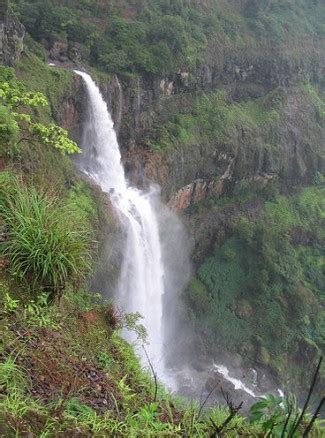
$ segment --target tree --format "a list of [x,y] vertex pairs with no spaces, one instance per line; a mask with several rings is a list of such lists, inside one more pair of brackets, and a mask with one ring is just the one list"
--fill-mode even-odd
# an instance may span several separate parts
[[17,81],[12,70],[7,68],[1,68],[0,74],[3,81],[0,85],[0,141],[3,147],[7,147],[9,153],[11,148],[18,145],[23,141],[32,142],[34,138],[46,145],[52,146],[64,155],[82,152],[75,142],[69,139],[67,131],[60,127],[54,124],[47,126],[43,124],[34,122],[31,113],[33,109],[48,106],[47,98],[41,93],[27,91],[21,82]]

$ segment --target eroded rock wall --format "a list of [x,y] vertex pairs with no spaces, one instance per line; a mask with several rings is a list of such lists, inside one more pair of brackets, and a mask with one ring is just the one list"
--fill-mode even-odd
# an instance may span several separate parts
[[[274,47],[270,45],[252,49],[232,50],[224,40],[208,48],[204,60],[195,71],[179,71],[168,77],[132,77],[102,76],[99,80],[118,132],[125,168],[129,178],[134,184],[142,186],[153,180],[161,186],[164,199],[173,209],[183,210],[209,196],[218,196],[241,181],[260,180],[263,185],[277,176],[287,186],[310,183],[316,171],[325,172],[324,125],[311,100],[304,95],[301,86],[307,78],[313,84],[321,84],[324,67],[324,54],[321,41],[311,39],[298,46],[291,44]],[[155,130],[164,128],[172,115],[186,112],[190,114],[198,95],[204,93],[213,93],[225,89],[229,103],[254,102],[280,89],[282,103],[278,113],[279,119],[274,127],[266,134],[267,127],[256,130],[237,129],[230,144],[225,144],[217,138],[208,142],[203,139],[166,150],[156,150],[152,146]],[[76,138],[82,122],[84,90],[76,78],[75,96],[69,97],[62,104],[61,122]]]
[[[244,179],[263,179],[267,181],[277,176],[290,185],[309,182],[316,171],[324,171],[324,150],[323,146],[324,128],[317,121],[316,109],[302,95],[298,85],[308,78],[312,83],[319,84],[324,71],[324,52],[321,48],[321,41],[310,41],[298,48],[289,45],[275,48],[271,46],[261,48],[254,53],[245,50],[232,52],[225,43],[212,47],[207,52],[205,61],[193,72],[180,70],[170,77],[156,79],[145,77],[133,79],[119,78],[119,83],[122,88],[122,99],[116,84],[117,78],[113,78],[106,88],[107,99],[119,128],[119,139],[122,147],[125,166],[129,176],[135,183],[141,185],[152,179],[161,186],[166,200],[180,210],[194,200],[202,200],[202,193],[215,193],[211,187],[217,186],[216,192],[220,193],[221,188]],[[184,112],[185,107],[191,108],[198,93],[208,93],[224,89],[232,102],[245,102],[265,96],[271,91],[281,88],[283,94],[283,103],[280,113],[280,119],[268,142],[265,136],[239,130],[230,148],[216,139],[211,143],[200,142],[166,151],[155,151],[150,145],[154,129],[163,127],[168,122],[170,115]]]
[[24,46],[23,45],[25,33],[25,28],[13,14],[9,8],[8,0],[0,0],[0,65],[9,66],[14,66],[19,60],[23,51]]

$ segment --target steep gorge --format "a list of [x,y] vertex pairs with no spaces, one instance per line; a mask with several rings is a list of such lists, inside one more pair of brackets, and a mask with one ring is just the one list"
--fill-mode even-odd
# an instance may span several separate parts
[[[161,186],[164,199],[174,209],[182,213],[195,242],[193,261],[197,272],[201,272],[186,293],[180,318],[187,319],[190,314],[201,339],[209,332],[209,342],[201,350],[215,350],[214,354],[227,354],[227,345],[235,341],[231,334],[227,337],[226,328],[234,332],[250,325],[247,336],[242,349],[236,359],[240,368],[258,364],[280,377],[290,362],[298,365],[291,377],[297,377],[297,387],[304,386],[302,362],[306,360],[314,361],[324,345],[322,335],[317,334],[316,326],[321,326],[323,305],[319,293],[323,276],[321,266],[317,265],[315,278],[311,279],[303,272],[296,283],[282,271],[275,291],[265,290],[265,284],[275,284],[276,271],[299,262],[295,258],[306,258],[298,266],[306,267],[320,259],[323,238],[317,230],[322,226],[319,216],[303,223],[305,212],[299,220],[289,219],[281,229],[291,248],[285,250],[288,260],[275,260],[274,248],[261,256],[268,264],[251,259],[254,269],[235,258],[264,248],[276,235],[266,236],[267,221],[278,221],[277,212],[265,216],[265,208],[276,210],[277,202],[288,202],[286,213],[296,216],[296,209],[291,204],[303,203],[296,194],[302,187],[316,183],[311,203],[317,210],[321,204],[322,175],[324,171],[324,125],[322,100],[324,64],[323,35],[319,32],[303,34],[301,38],[286,29],[284,41],[253,38],[239,22],[238,27],[230,21],[227,8],[220,20],[229,24],[230,30],[209,41],[200,62],[194,67],[180,64],[176,70],[163,75],[112,73],[98,73],[98,79],[115,121],[120,123],[118,135],[122,150],[122,157],[128,177],[141,188],[149,181],[155,181]],[[76,81],[72,96],[59,104],[58,118],[75,136],[82,118],[84,93],[81,83]],[[294,349],[289,352],[285,345],[267,345],[268,329],[279,317],[285,327],[301,325],[302,313],[310,316],[314,311],[316,317],[304,322],[303,337],[294,340]],[[203,280],[206,263],[210,264],[209,272],[219,273],[217,266],[223,266],[229,278],[238,272],[238,265],[246,272],[253,271],[244,289],[227,283],[219,286],[216,278]],[[51,60],[64,66],[88,65],[87,56],[76,59],[71,53],[71,46],[55,41],[49,49]],[[273,304],[274,318],[261,334],[253,312],[258,306],[256,295]],[[218,294],[231,288],[234,295],[223,304],[229,319],[218,313],[219,323],[206,328],[203,319],[214,319],[208,308],[211,301],[218,305]],[[257,5],[248,2],[229,2],[234,15],[241,18]],[[212,339],[220,329],[224,337],[224,343]],[[293,309],[296,301],[309,309]],[[250,236],[255,236],[256,246],[251,248]],[[310,2],[310,8],[319,8],[319,2]],[[291,257],[293,247],[299,255]],[[272,333],[278,339],[283,333]],[[264,279],[256,279],[257,271]],[[226,274],[220,270],[219,279]],[[274,266],[268,261],[274,257]],[[235,40],[240,35],[244,41]]]

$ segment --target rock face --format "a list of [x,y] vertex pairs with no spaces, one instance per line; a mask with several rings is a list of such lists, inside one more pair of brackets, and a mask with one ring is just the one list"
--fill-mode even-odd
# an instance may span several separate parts
[[[125,167],[129,177],[135,183],[141,185],[150,180],[159,183],[166,201],[175,209],[184,209],[210,195],[219,194],[225,189],[242,180],[260,180],[263,184],[278,176],[289,185],[305,183],[310,183],[316,171],[325,172],[325,164],[323,147],[324,127],[319,120],[314,107],[302,94],[299,85],[306,75],[314,84],[321,83],[324,55],[317,41],[308,41],[298,56],[290,46],[273,48],[268,46],[253,54],[231,52],[221,45],[210,49],[204,62],[194,72],[180,71],[168,77],[112,78],[108,84],[103,84],[108,103],[117,124]],[[155,145],[151,146],[155,130],[163,129],[173,115],[192,110],[197,93],[214,91],[225,88],[231,102],[244,102],[268,95],[273,90],[282,90],[283,100],[279,121],[267,140],[264,135],[239,130],[230,147],[217,140],[209,143],[203,141],[167,150],[155,150]],[[304,49],[308,55],[304,56]]]
[[217,196],[222,194],[224,190],[224,182],[223,178],[218,181],[207,181],[200,179],[201,180],[196,180],[192,183],[180,189],[171,199],[168,204],[169,208],[175,211],[180,211],[185,210],[191,206],[205,199],[210,196]]
[[9,66],[14,66],[20,58],[23,51],[23,44],[25,33],[25,28],[11,12],[8,5],[8,0],[1,0],[0,3],[0,65]]
[[[218,196],[242,181],[258,181],[262,184],[279,177],[286,186],[310,183],[316,172],[325,172],[324,129],[321,115],[317,113],[311,99],[307,99],[300,88],[307,76],[311,83],[320,85],[324,69],[324,52],[321,47],[323,42],[311,39],[303,42],[299,47],[290,45],[264,46],[252,51],[230,49],[224,41],[209,47],[201,64],[194,71],[180,70],[166,77],[137,76],[118,77],[114,75],[107,79],[101,77],[99,81],[117,130],[125,168],[129,179],[138,186],[146,185],[151,180],[161,186],[164,199],[174,210],[184,210],[210,196]],[[229,103],[255,102],[259,98],[270,96],[271,109],[273,102],[272,93],[279,89],[282,101],[278,120],[275,127],[270,129],[267,122],[258,130],[237,129],[229,145],[217,138],[212,141],[198,139],[194,142],[177,146],[173,148],[157,150],[155,143],[155,132],[163,129],[174,115],[191,113],[198,95],[203,92],[215,92],[220,89],[225,90]],[[69,98],[63,103],[60,118],[64,126],[75,136],[82,121],[82,87],[76,80],[76,97]],[[84,57],[77,53],[73,55],[67,44],[61,41],[53,44],[49,51],[50,57],[64,62],[67,58],[79,63]]]
[[[112,76],[108,82],[101,82],[101,88],[113,118],[120,142],[125,170],[132,183],[141,187],[151,182],[159,184],[162,189],[162,196],[172,210],[183,211],[207,198],[220,196],[242,181],[248,182],[253,181],[263,186],[275,178],[280,178],[286,186],[310,183],[316,172],[325,172],[324,127],[314,105],[304,95],[298,85],[283,87],[283,98],[279,120],[272,132],[272,140],[268,144],[262,134],[239,130],[230,146],[226,146],[217,139],[210,143],[189,144],[168,151],[156,151],[148,147],[146,140],[150,134],[157,113],[162,124],[166,112],[181,110],[185,100],[191,101],[193,93],[182,88],[190,78],[181,76],[173,80],[155,81],[147,79],[128,80]],[[59,123],[78,141],[85,112],[85,89],[77,76],[71,91],[60,105]],[[174,87],[171,96],[166,85],[173,83]],[[234,88],[238,89],[238,83],[234,82]]]
[[67,90],[67,92],[62,100],[59,105],[60,111],[55,116],[60,126],[69,131],[72,138],[78,142],[81,140],[82,130],[82,126],[85,118],[87,101],[85,95],[85,91],[83,83],[80,77],[76,75],[72,83],[70,90]]

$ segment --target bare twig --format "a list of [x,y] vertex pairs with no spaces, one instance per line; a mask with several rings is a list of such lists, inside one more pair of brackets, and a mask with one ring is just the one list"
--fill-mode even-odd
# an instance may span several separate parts
[[315,387],[316,382],[320,369],[322,363],[323,357],[320,357],[316,370],[313,376],[312,382],[309,390],[307,398],[301,413],[297,421],[293,426],[291,430],[288,435],[288,438],[292,438],[293,437],[295,432],[299,426],[306,412],[310,399]]
[[190,427],[189,436],[192,436],[192,432],[194,421],[195,414],[195,410],[193,408],[193,404],[191,400],[191,410],[190,408],[191,416]]
[[304,438],[307,437],[310,432],[312,428],[314,423],[318,417],[321,409],[323,405],[325,402],[325,397],[323,397],[320,402],[309,424],[305,430],[303,436]]
[[288,426],[293,410],[293,406],[290,404],[287,417],[281,434],[281,438],[284,438],[285,436],[286,430]]
[[23,136],[20,140],[19,139],[17,143],[16,141],[16,145],[19,145],[21,142],[26,141],[26,142],[34,144],[31,139],[24,137]]
[[151,370],[154,380],[155,388],[154,398],[153,402],[156,402],[157,398],[158,390],[158,383],[157,374],[155,371],[151,361],[146,350],[144,345],[142,345],[142,347],[144,351],[149,364],[149,366]]
[[221,387],[221,389],[222,393],[230,412],[228,417],[226,419],[222,425],[218,426],[215,423],[211,417],[210,420],[213,425],[215,429],[213,433],[212,433],[210,437],[213,438],[217,438],[219,434],[223,432],[226,427],[242,408],[243,404],[243,402],[236,406],[231,399],[228,392],[225,393]]
[[203,402],[203,403],[200,404],[200,406],[197,419],[198,421],[202,413],[204,407],[211,396],[218,386],[218,384],[214,386],[207,395]]

